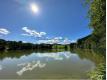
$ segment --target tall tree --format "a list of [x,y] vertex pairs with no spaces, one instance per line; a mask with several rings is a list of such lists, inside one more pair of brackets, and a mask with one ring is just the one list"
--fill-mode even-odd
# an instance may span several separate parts
[[106,0],[87,0],[90,1],[89,18],[90,16],[90,27],[93,28],[93,37],[92,35],[93,41],[97,42],[97,43],[100,48],[104,48],[107,46],[105,45],[106,39]]

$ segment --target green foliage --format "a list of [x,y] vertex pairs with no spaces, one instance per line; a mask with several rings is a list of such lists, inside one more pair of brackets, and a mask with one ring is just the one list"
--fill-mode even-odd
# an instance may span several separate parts
[[83,48],[88,49],[96,49],[96,48],[104,51],[106,48],[106,44],[105,46],[106,40],[106,0],[86,0],[86,3],[88,3],[90,7],[89,10],[88,14],[89,12],[90,23],[91,24],[89,24],[92,29],[93,29],[93,33],[92,34],[87,36],[83,38],[78,40],[76,46],[74,47],[79,48],[85,49]]
[[90,27],[94,28],[93,29],[93,35],[92,33],[93,37],[93,41],[97,42],[98,43],[100,44],[98,46],[102,48],[105,48],[104,42],[105,44],[106,40],[105,41],[106,34],[106,0],[93,0],[90,5],[89,15],[90,17]]
[[93,70],[88,73],[89,77],[93,80],[102,80],[106,79],[106,67],[105,63],[102,63],[98,65],[95,70]]
[[17,41],[19,42],[15,41],[6,41],[2,39],[0,39],[0,50],[23,50],[36,49],[52,49],[52,46],[54,45],[48,44],[38,44],[26,43],[22,43],[22,41]]
[[[90,19],[90,24],[89,24],[92,29],[93,29],[93,33],[90,35],[78,40],[76,46],[74,48],[90,49],[96,50],[97,48],[97,52],[98,50],[101,54],[102,51],[104,55],[106,54],[104,54],[106,50],[106,0],[87,0],[89,3],[90,8],[88,13],[90,14],[88,15]],[[89,77],[93,80],[102,80],[106,79],[106,67],[105,63],[102,63],[102,62],[98,65],[97,65],[96,69],[91,71],[91,72],[88,73]],[[91,54],[91,58],[93,56],[95,56]],[[87,53],[86,56],[88,55],[89,56]],[[94,60],[94,58],[91,59]],[[101,51],[99,51],[100,49]],[[85,55],[84,53],[83,55]],[[98,59],[99,61],[99,58]]]
[[65,50],[69,49],[69,45],[53,44],[40,44],[26,43],[22,43],[22,41],[17,41],[19,42],[15,41],[7,41],[0,39],[0,50],[33,50],[37,49],[35,50],[40,49],[44,50],[45,48],[45,50],[50,49],[65,49]]
[[68,48],[70,46],[67,45],[55,44],[53,45],[53,49],[57,48],[60,49]]

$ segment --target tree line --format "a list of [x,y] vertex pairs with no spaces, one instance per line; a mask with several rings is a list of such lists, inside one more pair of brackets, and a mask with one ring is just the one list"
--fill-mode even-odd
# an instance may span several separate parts
[[48,44],[36,44],[28,43],[24,43],[21,41],[16,42],[18,41],[6,41],[2,39],[0,39],[0,50],[24,50],[37,49],[51,49],[52,47],[52,45]]
[[44,50],[49,49],[68,49],[69,46],[68,45],[56,44],[43,44],[45,43],[38,44],[28,43],[24,43],[21,41],[8,41],[1,39],[0,40],[0,50],[36,50],[40,49]]

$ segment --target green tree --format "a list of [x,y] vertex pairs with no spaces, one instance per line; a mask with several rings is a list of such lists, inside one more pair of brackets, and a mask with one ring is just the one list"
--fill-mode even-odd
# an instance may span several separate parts
[[93,41],[97,42],[98,46],[96,46],[100,48],[104,48],[107,46],[105,45],[106,39],[106,0],[87,0],[90,1],[89,17],[90,19],[90,27],[93,28]]

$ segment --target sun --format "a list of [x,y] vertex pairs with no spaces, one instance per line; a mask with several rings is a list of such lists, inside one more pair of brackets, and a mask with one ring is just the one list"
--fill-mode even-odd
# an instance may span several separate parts
[[39,9],[37,5],[33,3],[30,5],[30,7],[32,12],[34,13],[38,13],[39,11]]

